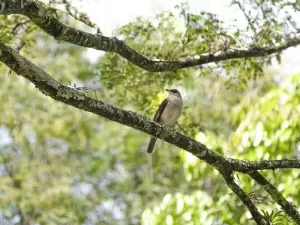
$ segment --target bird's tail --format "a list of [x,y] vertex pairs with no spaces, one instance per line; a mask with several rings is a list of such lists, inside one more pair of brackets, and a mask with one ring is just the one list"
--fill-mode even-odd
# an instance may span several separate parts
[[148,176],[150,181],[153,182],[153,172],[152,159],[152,155],[150,154],[146,154],[148,171]]
[[151,137],[147,150],[148,153],[152,153],[156,142],[157,138],[153,137]]

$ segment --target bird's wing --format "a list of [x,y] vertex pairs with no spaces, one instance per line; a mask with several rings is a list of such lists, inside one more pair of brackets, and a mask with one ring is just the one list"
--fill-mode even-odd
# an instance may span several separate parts
[[159,107],[154,117],[154,121],[157,122],[159,122],[159,120],[161,116],[161,115],[165,108],[168,102],[167,97],[159,106]]

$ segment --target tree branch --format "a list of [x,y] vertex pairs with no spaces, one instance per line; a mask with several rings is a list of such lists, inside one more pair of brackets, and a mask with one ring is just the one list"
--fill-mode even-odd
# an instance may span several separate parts
[[254,221],[259,225],[264,225],[266,224],[262,216],[259,212],[255,205],[251,200],[247,194],[237,185],[233,178],[232,174],[227,174],[229,173],[222,174],[222,172],[220,172],[223,176],[228,186],[241,200],[248,209],[250,212]]
[[0,0],[0,14],[4,15],[15,14],[21,14],[28,17],[40,28],[50,35],[59,40],[82,46],[110,52],[115,52],[137,66],[149,71],[155,72],[164,71],[174,71],[183,68],[196,66],[213,62],[217,62],[232,59],[255,57],[263,57],[274,53],[278,53],[290,47],[296,46],[300,44],[300,37],[293,38],[280,45],[258,48],[252,48],[245,50],[230,50],[211,54],[209,53],[183,57],[173,60],[153,60],[139,53],[130,47],[124,42],[114,37],[110,38],[99,34],[93,34],[81,31],[68,26],[58,21],[41,2],[34,0],[17,0],[13,1],[9,0]]
[[130,111],[123,110],[112,105],[88,97],[83,93],[70,87],[62,85],[41,69],[22,56],[16,51],[0,42],[0,60],[18,74],[29,80],[44,94],[56,100],[83,110],[99,115],[108,119],[128,126],[168,142],[191,153],[195,156],[209,164],[218,170],[223,176],[229,187],[242,201],[247,207],[251,213],[253,218],[259,224],[263,224],[260,215],[255,206],[243,191],[233,180],[231,176],[233,171],[246,172],[255,169],[273,169],[277,167],[284,168],[290,168],[289,164],[299,168],[299,161],[295,160],[282,160],[255,162],[249,162],[241,160],[228,159],[221,156],[209,149],[204,145],[190,138],[185,136],[166,126],[157,123]]
[[243,13],[248,22],[249,25],[253,33],[255,38],[257,38],[257,29],[256,29],[252,19],[250,17],[246,12],[245,8],[242,5],[238,0],[235,0],[231,3],[234,4],[238,5],[239,8]]
[[56,100],[83,110],[99,115],[108,119],[139,130],[143,132],[161,139],[187,151],[216,168],[220,168],[220,164],[224,166],[222,168],[228,167],[231,170],[245,173],[254,170],[259,170],[283,168],[300,168],[300,160],[284,160],[262,161],[259,162],[234,159],[230,158],[224,158],[211,150],[204,145],[190,138],[185,136],[171,128],[155,122],[149,119],[130,111],[123,110],[107,103],[85,96],[85,94],[75,89],[61,84],[55,80],[43,70],[38,67],[22,56],[16,51],[0,42],[0,60],[18,74],[21,75],[32,82],[44,94]]
[[248,172],[248,174],[251,178],[252,178],[266,190],[275,202],[281,206],[281,207],[285,212],[288,215],[298,224],[300,224],[300,215],[293,204],[287,201],[272,184],[267,181],[259,172],[255,171]]
[[[188,137],[183,135],[168,127],[157,123],[133,112],[124,110],[104,102],[88,97],[83,93],[77,90],[59,83],[44,71],[19,54],[18,52],[0,42],[0,60],[18,74],[29,80],[44,94],[56,100],[75,107],[101,116],[108,119],[139,130],[145,133],[156,137],[185,150],[212,166],[220,172],[224,178],[229,188],[239,197],[250,212],[253,218],[257,224],[266,224],[262,216],[247,194],[236,184],[232,176],[233,171],[237,171],[249,174],[258,183],[263,186],[271,196],[296,223],[300,224],[300,217],[295,207],[280,194],[273,185],[268,182],[261,174],[252,170],[257,170],[281,168],[300,168],[300,160],[279,160],[255,162],[225,158],[212,151],[204,145]],[[279,52],[290,47],[300,45],[300,37],[293,38],[280,45],[261,48],[254,48],[246,50],[233,50],[211,54],[203,54],[179,58],[175,60],[153,60],[139,53],[130,47],[124,42],[115,38],[111,38],[98,34],[91,34],[72,28],[61,23],[54,17],[41,2],[34,0],[0,0],[0,15],[21,14],[26,16],[44,31],[58,40],[69,42],[80,46],[93,48],[109,52],[115,52],[134,64],[146,70],[155,72],[160,71],[171,71],[187,67],[195,66],[208,63],[232,59],[264,56]]]
[[56,100],[75,107],[101,116],[108,119],[136,129],[163,140],[187,151],[206,162],[218,170],[224,177],[228,185],[238,196],[242,200],[249,210],[253,218],[261,224],[260,215],[254,205],[248,198],[246,194],[238,187],[230,177],[233,171],[229,162],[223,157],[209,149],[204,145],[190,138],[179,133],[167,126],[152,121],[133,112],[124,110],[104,102],[87,97],[84,93],[70,87],[61,84],[55,80],[43,70],[38,67],[22,56],[16,51],[0,42],[0,60],[17,73],[30,81],[44,94]]
[[222,161],[228,164],[225,159],[202,144],[177,132],[173,129],[167,126],[157,123],[134,112],[124,110],[99,100],[94,99],[86,96],[85,93],[79,91],[71,87],[66,86],[59,83],[43,70],[38,67],[22,56],[15,50],[5,45],[0,42],[0,60],[18,74],[29,80],[44,94],[56,100],[75,107],[101,116],[108,119],[133,128],[163,140],[187,151],[211,165],[217,167]]
[[226,158],[226,159],[230,164],[234,171],[243,172],[241,173],[246,173],[250,171],[259,170],[268,170],[283,169],[300,168],[300,160],[273,160],[255,161],[237,160],[239,159]]

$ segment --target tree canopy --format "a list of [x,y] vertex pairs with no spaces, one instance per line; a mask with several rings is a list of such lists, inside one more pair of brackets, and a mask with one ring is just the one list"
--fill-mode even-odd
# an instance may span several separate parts
[[[282,73],[272,68],[274,64],[280,63],[283,50],[300,45],[300,1],[262,0],[232,1],[231,6],[242,12],[245,23],[227,24],[212,12],[191,9],[188,3],[182,3],[149,19],[141,17],[115,30],[113,38],[103,35],[100,28],[68,0],[51,0],[42,2],[37,0],[0,0],[0,97],[1,101],[0,110],[0,224],[18,224],[22,225],[41,224],[89,225],[98,224],[200,224],[300,224],[300,178],[300,74]],[[159,104],[166,96],[163,90],[169,87],[177,87],[184,96],[183,114],[174,128],[151,121]],[[146,150],[150,135],[161,139],[152,155],[147,155]],[[94,63],[87,58],[86,48],[96,49],[105,53]],[[153,180],[149,178],[152,170]]]

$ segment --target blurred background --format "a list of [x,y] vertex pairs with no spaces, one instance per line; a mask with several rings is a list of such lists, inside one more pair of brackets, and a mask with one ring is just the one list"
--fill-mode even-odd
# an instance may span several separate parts
[[[0,64],[0,100],[0,225],[63,224],[69,225],[124,224],[209,225],[254,224],[245,207],[231,192],[218,172],[192,155],[167,143],[158,142],[152,155],[154,180],[150,181],[146,155],[146,149],[149,139],[148,135],[92,114],[57,102],[43,95],[28,81],[10,71],[4,64]],[[0,41],[15,47],[22,41],[26,44],[19,52],[63,84],[72,86],[92,97],[140,114],[152,118],[160,102],[166,97],[165,88],[178,88],[184,96],[184,111],[175,128],[182,133],[199,141],[223,156],[249,160],[295,159],[300,156],[300,150],[296,148],[295,141],[300,135],[300,78],[299,47],[286,50],[282,55],[224,61],[171,72],[151,73],[138,68],[116,54],[97,51],[57,41],[43,32],[25,17],[17,15],[0,16]],[[76,28],[93,33],[97,31],[74,19],[64,8],[68,4],[86,14],[100,29],[104,35],[116,36],[141,53],[151,58],[173,59],[182,56],[232,49],[246,49],[252,46],[262,47],[282,43],[288,35],[298,34],[296,22],[300,15],[288,1],[243,1],[239,2],[223,1],[169,1],[157,0],[121,1],[58,1],[44,2],[48,6],[54,8],[54,15],[62,22]],[[244,174],[235,174],[236,180],[243,189],[252,196],[259,209],[279,224],[293,224],[255,183]],[[295,169],[262,172],[287,199],[300,206],[300,171]]]

